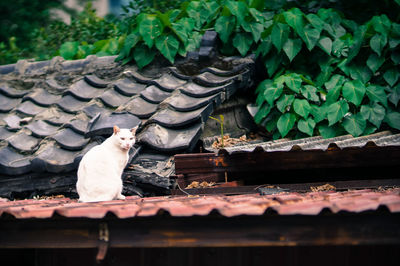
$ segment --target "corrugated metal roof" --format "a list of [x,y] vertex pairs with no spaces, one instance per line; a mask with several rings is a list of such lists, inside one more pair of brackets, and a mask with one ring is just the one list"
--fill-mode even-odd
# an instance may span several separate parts
[[365,136],[355,137],[349,135],[345,135],[337,137],[325,139],[320,136],[306,138],[294,140],[286,139],[281,139],[273,141],[252,143],[249,144],[245,143],[230,147],[226,147],[220,150],[211,148],[211,144],[216,139],[210,139],[204,142],[208,151],[217,152],[225,151],[229,153],[242,152],[264,151],[267,152],[286,151],[297,150],[321,150],[325,151],[332,147],[338,147],[339,149],[350,148],[359,148],[368,145],[374,145],[379,147],[394,146],[400,146],[400,134],[394,134],[389,131],[385,131]]
[[199,216],[206,216],[216,211],[223,216],[228,217],[243,215],[262,215],[269,211],[275,212],[280,215],[318,215],[324,210],[328,210],[333,213],[343,212],[358,213],[366,211],[376,211],[380,206],[384,206],[392,213],[400,212],[400,188],[394,188],[382,191],[367,190],[353,190],[341,192],[329,191],[301,193],[287,192],[271,195],[250,194],[229,196],[221,195],[195,196],[173,196],[140,198],[136,196],[131,196],[124,200],[90,203],[80,203],[76,200],[67,198],[39,200],[0,201],[0,216],[4,218],[5,213],[18,219],[37,218],[50,218],[57,214],[67,218],[86,218],[99,219],[104,218],[109,212],[119,218],[148,217],[156,216],[166,211],[172,216],[178,217]]

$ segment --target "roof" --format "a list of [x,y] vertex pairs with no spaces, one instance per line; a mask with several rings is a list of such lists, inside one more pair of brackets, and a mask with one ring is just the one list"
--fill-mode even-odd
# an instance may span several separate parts
[[[85,59],[71,61],[56,57],[51,60],[36,62],[21,60],[15,64],[0,66],[0,176],[18,176],[30,173],[52,173],[56,175],[75,171],[81,158],[90,148],[99,143],[112,133],[112,128],[115,124],[123,128],[130,128],[140,125],[137,135],[137,144],[130,156],[140,158],[141,154],[147,158],[149,153],[173,154],[192,150],[199,139],[205,123],[212,111],[237,91],[249,87],[252,83],[253,67],[254,63],[253,59],[222,58],[219,65],[200,63],[196,73],[188,74],[184,67],[185,59],[174,66],[163,65],[159,62],[144,70],[140,70],[134,65],[123,66],[115,62],[115,56],[102,57],[90,56]],[[168,161],[168,155],[163,160]]]
[[0,214],[3,218],[7,214],[19,219],[37,218],[44,219],[52,218],[56,215],[66,218],[80,218],[101,219],[110,214],[114,215],[119,218],[152,217],[166,212],[175,217],[208,216],[216,212],[223,216],[228,217],[247,215],[258,216],[268,213],[275,213],[279,215],[319,215],[326,212],[334,214],[345,212],[350,213],[359,213],[369,211],[376,211],[381,207],[385,207],[390,213],[400,213],[400,188],[394,188],[380,191],[368,189],[360,190],[352,190],[339,192],[331,191],[309,192],[305,193],[287,192],[269,195],[252,194],[227,196],[223,195],[193,196],[169,196],[140,198],[136,196],[127,197],[126,200],[117,200],[105,202],[89,203],[79,203],[75,200],[67,198],[60,198],[41,200],[32,199],[0,202]]

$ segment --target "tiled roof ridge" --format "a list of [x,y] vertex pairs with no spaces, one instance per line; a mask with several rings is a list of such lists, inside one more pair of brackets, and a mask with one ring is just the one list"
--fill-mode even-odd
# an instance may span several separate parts
[[239,143],[238,145],[230,147],[226,147],[219,149],[212,148],[212,144],[216,139],[215,137],[209,138],[203,140],[206,148],[208,151],[215,152],[219,154],[230,154],[238,152],[261,152],[294,151],[321,150],[323,151],[335,149],[357,148],[361,148],[374,146],[377,147],[400,146],[400,133],[396,133],[386,130],[364,136],[354,137],[350,135],[344,135],[336,137],[324,139],[323,137],[319,136],[310,137],[292,140],[293,139],[281,139],[264,142],[258,141],[254,143]]
[[34,218],[51,218],[57,215],[69,218],[82,218],[103,219],[107,214],[112,214],[119,218],[127,218],[155,216],[164,213],[177,217],[200,216],[206,216],[215,213],[228,217],[243,215],[250,215],[255,216],[272,214],[285,215],[323,215],[327,212],[332,214],[347,213],[361,213],[379,210],[383,208],[392,213],[400,213],[400,188],[395,188],[382,191],[376,191],[369,189],[337,192],[333,191],[309,192],[305,193],[287,192],[271,195],[252,194],[228,196],[221,195],[205,196],[176,196],[140,198],[136,196],[131,196],[124,200],[93,203],[80,203],[69,198],[38,200],[0,201],[0,216],[7,214],[19,219]]

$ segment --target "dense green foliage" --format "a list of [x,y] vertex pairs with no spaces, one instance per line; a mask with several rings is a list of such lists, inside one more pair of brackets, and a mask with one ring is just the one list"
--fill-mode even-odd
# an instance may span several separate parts
[[[174,1],[150,1],[142,0],[128,5],[122,20],[99,19],[89,7],[69,25],[53,23],[35,35],[36,40],[43,42],[43,47],[68,59],[83,58],[90,54],[105,55],[119,54],[117,59],[125,63],[133,61],[140,67],[146,67],[160,54],[173,64],[177,56],[184,56],[198,47],[202,36],[206,30],[216,30],[220,40],[220,52],[227,55],[246,55],[254,53],[265,68],[264,75],[256,90],[256,103],[259,108],[254,120],[267,129],[276,138],[289,136],[296,137],[319,135],[330,137],[348,133],[357,136],[371,133],[384,128],[400,129],[400,116],[398,103],[400,99],[400,47],[399,0],[374,3],[364,0],[347,1],[339,0],[305,1],[289,1],[277,0],[271,1],[253,0],[231,1],[226,0]],[[0,49],[19,50],[11,37],[8,47],[0,43]]]

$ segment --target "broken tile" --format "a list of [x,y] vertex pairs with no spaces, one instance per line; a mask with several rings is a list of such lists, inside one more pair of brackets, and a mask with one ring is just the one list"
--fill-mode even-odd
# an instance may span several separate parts
[[34,137],[23,132],[16,134],[9,138],[8,141],[11,146],[17,150],[21,151],[22,152],[32,152],[37,146],[40,140],[40,139]]
[[14,151],[12,148],[8,147],[4,147],[0,149],[0,171],[2,174],[11,175],[18,175],[26,173],[30,171],[31,171],[31,163],[29,157],[27,156],[22,155]]
[[92,86],[99,88],[106,88],[109,83],[110,82],[104,81],[106,80],[101,79],[95,75],[91,74],[93,75],[85,75],[84,78],[85,81]]
[[233,82],[220,86],[212,87],[207,87],[191,82],[188,83],[179,88],[181,92],[189,96],[200,98],[205,97],[216,94],[216,93],[224,91],[227,87],[232,86],[233,86]]
[[23,102],[15,109],[19,112],[26,115],[30,116],[34,116],[46,110],[47,109],[36,104],[29,100]]
[[124,79],[117,81],[114,85],[114,89],[123,95],[128,96],[138,95],[139,93],[145,89],[147,85],[138,83],[129,79],[130,78],[124,78]]
[[12,131],[16,131],[20,129],[21,129],[20,123],[21,119],[20,117],[14,114],[11,114],[4,118],[3,117],[3,121],[5,121],[7,125],[6,124],[8,130]]
[[176,128],[191,124],[192,123],[197,121],[199,122],[206,121],[208,117],[213,111],[213,106],[214,105],[210,104],[194,111],[184,112],[180,112],[167,108],[161,110],[157,112],[150,118],[148,122],[154,122],[165,127]]
[[61,96],[59,95],[55,95],[48,92],[48,91],[41,88],[37,89],[34,92],[27,95],[23,98],[24,101],[29,99],[30,100],[38,105],[42,106],[47,107],[57,102],[61,99]]
[[192,111],[200,108],[210,103],[214,102],[217,107],[221,102],[221,95],[217,94],[202,98],[199,98],[191,97],[181,92],[178,92],[167,98],[163,103],[169,104],[173,108],[178,111]]
[[71,94],[77,98],[78,99],[84,101],[89,101],[94,98],[95,98],[100,95],[104,92],[104,89],[100,89],[92,86],[87,83],[87,82],[83,80],[79,80],[79,81],[71,85],[70,89],[66,91],[66,94]]
[[65,128],[57,133],[57,134],[53,136],[53,139],[63,148],[69,150],[80,150],[84,148],[89,141],[89,139],[85,139],[83,135],[77,133],[71,129],[69,128]]
[[99,98],[105,105],[112,108],[116,108],[122,105],[130,100],[130,97],[125,96],[112,89],[108,90],[104,93]]
[[35,121],[26,126],[26,127],[32,131],[32,135],[42,138],[55,134],[59,127],[53,126],[41,120],[36,120],[38,121]]
[[127,103],[122,107],[122,110],[127,111],[140,118],[148,118],[153,114],[156,112],[158,105],[149,102],[140,97],[135,97]]
[[141,92],[140,95],[145,99],[151,103],[157,104],[161,102],[171,95],[171,93],[163,91],[157,87],[153,85],[146,87],[146,89]]
[[56,103],[60,108],[66,112],[71,113],[75,113],[81,110],[87,103],[79,100],[74,97],[75,96],[69,95],[64,95],[58,103]]
[[0,93],[6,96],[13,98],[20,98],[29,93],[31,91],[27,90],[23,90],[17,89],[11,87],[6,84],[1,84],[0,87]]
[[58,173],[71,171],[77,168],[78,165],[75,162],[75,158],[78,153],[76,152],[70,151],[57,147],[54,142],[50,142],[44,145],[46,146],[40,148],[36,153],[36,157],[32,161],[32,170],[35,172],[43,172]]
[[97,114],[102,113],[107,113],[111,112],[107,109],[103,107],[99,106],[99,104],[97,103],[93,103],[93,104],[86,106],[83,108],[83,112],[89,117],[92,118],[96,116]]
[[0,112],[8,112],[15,108],[21,101],[21,99],[18,99],[10,98],[4,95],[0,94]]
[[151,147],[157,150],[164,151],[189,150],[189,151],[193,148],[199,137],[201,132],[201,122],[190,127],[183,129],[179,130],[169,129],[157,124],[151,124],[143,129],[138,135],[137,138],[138,142],[149,145]]
[[113,131],[113,126],[116,125],[121,128],[126,128],[130,129],[140,125],[141,122],[142,121],[135,116],[127,112],[120,113],[113,113],[110,115],[104,115],[102,114],[98,117],[94,118],[90,125],[89,124],[88,129],[86,132],[85,137],[91,137],[99,135],[111,135]]

